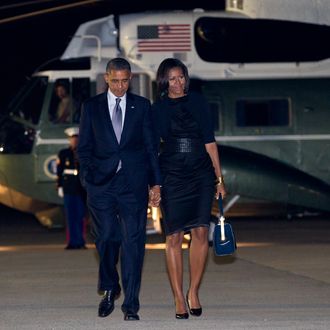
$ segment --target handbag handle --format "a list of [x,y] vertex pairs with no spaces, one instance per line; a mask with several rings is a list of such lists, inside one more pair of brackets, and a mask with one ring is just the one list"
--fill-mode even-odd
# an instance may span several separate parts
[[221,237],[221,241],[225,241],[226,240],[225,233],[224,222],[225,222],[223,206],[223,203],[221,194],[220,194],[218,199],[218,203],[220,215],[219,219],[220,229]]
[[224,216],[223,203],[221,194],[220,193],[218,200],[218,206],[219,208],[220,216]]

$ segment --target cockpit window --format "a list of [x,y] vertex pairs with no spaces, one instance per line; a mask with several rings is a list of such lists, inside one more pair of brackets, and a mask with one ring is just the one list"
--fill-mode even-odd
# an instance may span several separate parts
[[43,103],[45,94],[47,87],[47,82],[49,80],[45,77],[33,77],[21,90],[14,99],[9,105],[9,114],[12,116],[17,117],[21,119],[34,125],[37,125],[39,121]]
[[0,121],[0,154],[27,154],[31,153],[36,133],[35,129],[24,124],[16,121],[7,116],[8,117],[2,117]]
[[0,121],[0,154],[27,154],[31,153],[36,135],[36,131],[35,127],[39,122],[47,86],[48,79],[45,77],[32,77],[14,98],[8,107],[8,111],[6,115],[1,116]]
[[49,120],[55,124],[63,124],[72,122],[72,115],[75,110],[75,106],[74,101],[71,95],[71,85],[69,79],[58,79],[54,86],[54,92],[52,96],[51,105],[49,113]]
[[68,79],[58,79],[55,83],[51,101],[48,114],[49,119],[53,124],[62,125],[70,124],[75,123],[75,124],[79,123],[80,117],[81,106],[83,101],[90,97],[90,82],[89,78],[75,78],[71,81]]

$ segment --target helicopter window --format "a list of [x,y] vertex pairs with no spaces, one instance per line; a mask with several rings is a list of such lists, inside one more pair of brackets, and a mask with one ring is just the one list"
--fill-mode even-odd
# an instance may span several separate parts
[[49,119],[52,123],[57,124],[66,124],[79,123],[80,117],[81,106],[84,101],[91,96],[90,79],[88,78],[73,78],[71,83],[69,79],[60,79],[56,80],[53,94],[49,111]]
[[236,124],[238,127],[257,126],[289,126],[289,101],[286,99],[273,99],[271,100],[238,100],[236,103]]
[[54,92],[52,97],[51,104],[49,111],[49,120],[55,124],[68,124],[72,122],[72,117],[75,110],[75,104],[73,99],[71,95],[71,85],[69,79],[58,79],[55,83],[54,88]]
[[243,0],[230,0],[229,5],[229,7],[236,9],[240,9],[243,10]]
[[289,62],[316,61],[329,58],[330,54],[330,49],[327,42],[319,42],[319,40],[330,40],[330,27],[325,25],[320,25],[296,22],[270,20],[264,19],[251,19],[203,17],[196,21],[195,28],[195,44],[197,53],[204,61],[213,62],[238,63],[279,62]]
[[91,96],[90,78],[74,78],[72,81],[72,95],[75,102],[75,110],[72,117],[73,123],[79,123],[80,119],[81,109],[82,103]]
[[10,115],[16,116],[34,125],[37,125],[39,121],[45,94],[47,87],[47,81],[48,81],[46,77],[33,77],[20,91],[14,99],[9,105],[9,111]]

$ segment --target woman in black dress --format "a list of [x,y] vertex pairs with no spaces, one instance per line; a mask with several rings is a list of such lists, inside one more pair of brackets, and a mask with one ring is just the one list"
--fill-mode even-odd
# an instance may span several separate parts
[[[222,175],[217,145],[215,141],[209,107],[207,102],[202,95],[192,92],[188,92],[189,80],[187,67],[179,60],[172,58],[167,58],[160,65],[157,72],[157,83],[159,99],[153,104],[153,123],[157,133],[157,140],[161,142],[159,160],[163,176],[162,199],[161,205],[166,237],[166,258],[169,277],[175,300],[176,318],[185,319],[189,317],[187,306],[191,315],[200,316],[203,311],[199,300],[198,293],[208,252],[208,233],[213,197],[219,198],[220,193],[223,199],[226,193]],[[183,291],[183,271],[182,248],[183,237],[185,232],[191,232],[191,241],[189,253],[190,285],[185,297]]]

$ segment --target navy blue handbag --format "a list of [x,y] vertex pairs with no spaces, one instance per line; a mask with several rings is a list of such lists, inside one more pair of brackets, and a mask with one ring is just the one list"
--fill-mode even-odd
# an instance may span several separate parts
[[225,219],[223,209],[222,200],[221,195],[218,200],[220,214],[218,222],[215,226],[213,234],[213,244],[214,252],[216,256],[226,256],[231,255],[235,252],[237,248],[235,236],[232,228],[231,224],[225,222]]

